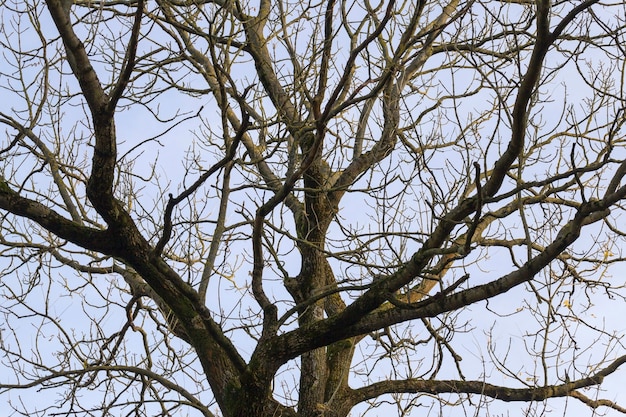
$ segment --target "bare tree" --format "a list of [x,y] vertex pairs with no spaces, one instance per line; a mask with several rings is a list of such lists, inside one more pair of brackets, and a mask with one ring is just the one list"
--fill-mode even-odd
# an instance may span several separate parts
[[387,413],[440,416],[450,406],[467,415],[486,415],[484,410],[524,409],[527,416],[579,406],[602,412],[626,410],[604,377],[619,372],[626,356],[614,311],[623,307],[623,209],[626,192],[626,151],[622,126],[625,120],[626,7],[622,1],[503,0],[325,1],[154,0],[1,1],[0,122],[5,129],[0,148],[1,395],[14,415],[68,415],[339,416]]

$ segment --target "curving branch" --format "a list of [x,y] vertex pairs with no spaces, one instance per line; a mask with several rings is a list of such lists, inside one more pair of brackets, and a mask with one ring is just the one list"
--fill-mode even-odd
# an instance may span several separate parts
[[[365,314],[351,307],[376,289],[387,298],[396,291],[393,286],[391,290],[386,284],[393,278],[388,278],[374,283],[368,292],[339,314],[306,327],[297,329],[277,337],[272,343],[270,356],[278,363],[296,357],[305,351],[348,338],[364,334],[395,324],[418,318],[434,317],[445,312],[452,311],[496,296],[533,279],[538,272],[555,259],[570,245],[577,240],[583,227],[603,219],[609,214],[609,206],[626,197],[626,185],[601,200],[590,201],[581,205],[573,219],[563,226],[552,243],[546,246],[545,250],[528,261],[520,268],[493,281],[451,294],[436,294],[409,307],[389,309]],[[398,274],[413,268],[415,262],[419,267],[423,261],[419,251],[413,258]]]
[[[398,380],[387,380],[372,384],[368,386],[356,389],[351,394],[352,400],[357,403],[389,393],[409,393],[438,395],[447,393],[456,394],[475,394],[487,396],[504,402],[522,401],[526,402],[533,401],[542,401],[550,398],[571,396],[585,402],[586,397],[576,390],[600,385],[605,377],[613,373],[626,362],[626,355],[616,359],[601,370],[591,376],[559,384],[538,387],[520,388],[512,388],[494,385],[483,381],[435,380],[414,379]],[[623,409],[605,400],[595,401],[594,408],[605,406],[618,410]]]
[[214,174],[231,162],[235,156],[237,148],[248,128],[250,124],[249,119],[249,115],[244,111],[242,114],[242,121],[234,138],[227,150],[226,155],[205,172],[189,187],[176,197],[169,193],[169,200],[166,206],[163,218],[163,232],[153,251],[155,256],[160,256],[165,246],[171,237],[172,229],[172,214],[175,207],[183,201],[188,198]]
[[110,94],[107,110],[112,113],[117,105],[118,102],[127,86],[134,69],[136,62],[135,62],[141,27],[141,23],[144,11],[144,0],[138,0],[135,6],[136,7],[130,40],[126,52],[122,68],[120,75],[115,85]]
[[45,161],[48,165],[54,182],[56,186],[68,212],[75,223],[80,224],[83,222],[80,214],[61,175],[61,170],[59,164],[55,155],[37,135],[33,132],[31,128],[26,127],[10,116],[0,112],[0,121],[16,130],[19,133],[6,150],[0,150],[0,155],[20,141],[20,137],[27,137],[39,148],[43,155]]
[[41,387],[56,380],[61,379],[80,377],[86,375],[95,378],[99,373],[106,373],[108,378],[117,373],[140,375],[163,386],[163,387],[175,392],[185,399],[187,403],[206,417],[216,417],[203,402],[199,400],[196,396],[168,378],[148,369],[133,366],[113,365],[87,365],[82,369],[77,369],[61,371],[54,371],[47,375],[36,379],[27,383],[17,384],[6,384],[0,383],[0,391],[12,389],[25,389]]
[[99,112],[104,110],[108,102],[108,98],[102,86],[97,74],[90,61],[84,46],[73,30],[68,11],[67,5],[71,6],[72,2],[65,0],[46,0],[46,4],[65,46],[68,60],[72,65],[72,70],[78,81],[88,105],[92,112]]
[[0,208],[15,215],[32,220],[61,238],[83,247],[87,249],[104,253],[110,253],[116,251],[117,243],[111,232],[84,226],[74,221],[67,219],[45,205],[37,201],[22,196],[11,188],[0,176]]

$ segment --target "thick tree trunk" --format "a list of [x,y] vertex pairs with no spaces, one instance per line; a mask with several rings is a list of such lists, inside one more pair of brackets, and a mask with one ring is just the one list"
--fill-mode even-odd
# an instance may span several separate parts
[[[305,174],[304,179],[307,190],[305,201],[307,217],[306,222],[298,228],[304,232],[301,237],[304,242],[300,247],[302,262],[301,271],[297,278],[300,298],[295,301],[301,303],[336,284],[332,269],[324,253],[325,239],[328,228],[334,216],[334,208],[328,198],[328,187],[331,173],[327,163],[317,160]],[[352,356],[352,344],[342,342],[330,348],[320,348],[304,353],[301,357],[301,367],[298,415],[304,417],[331,416],[346,416],[351,407],[339,406],[343,399],[343,393],[347,388],[347,378]],[[336,294],[319,300],[300,313],[299,324],[305,326],[324,319],[325,315],[330,316],[342,310],[344,306],[340,296]]]

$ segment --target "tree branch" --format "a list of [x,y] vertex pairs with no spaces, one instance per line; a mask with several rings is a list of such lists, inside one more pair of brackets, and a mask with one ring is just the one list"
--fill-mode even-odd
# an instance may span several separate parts
[[168,378],[147,369],[133,366],[111,365],[87,365],[84,369],[80,369],[52,372],[48,375],[36,379],[30,382],[21,384],[0,384],[0,390],[17,389],[26,389],[40,387],[46,383],[57,379],[91,374],[93,375],[104,372],[109,376],[116,373],[129,373],[144,376],[153,381],[155,381],[164,387],[179,394],[195,409],[199,411],[206,417],[215,417],[215,415],[208,410],[207,406],[194,395],[182,387],[174,383]]
[[113,112],[129,81],[135,66],[136,53],[140,34],[144,5],[144,0],[137,0],[136,9],[130,40],[126,52],[121,72],[117,82],[110,95],[110,99],[107,106],[107,110],[112,113]]
[[104,253],[109,253],[115,250],[116,240],[109,231],[105,231],[84,226],[73,221],[67,219],[48,207],[36,201],[21,196],[16,192],[10,188],[8,184],[0,177],[0,208],[16,215],[30,219],[61,238],[88,249]]
[[236,153],[236,150],[243,136],[246,132],[249,126],[249,117],[247,113],[242,110],[242,121],[237,132],[224,157],[205,172],[188,188],[176,197],[173,197],[171,193],[163,216],[163,232],[161,237],[155,246],[154,251],[155,256],[160,256],[165,246],[171,237],[172,227],[172,215],[174,207],[190,196],[215,173],[232,161]]
[[[474,303],[494,297],[532,279],[542,269],[555,259],[571,244],[579,237],[582,227],[600,220],[609,214],[608,209],[614,202],[626,196],[626,185],[602,200],[594,200],[581,205],[574,218],[562,227],[554,241],[540,253],[518,269],[494,281],[442,297],[437,294],[408,308],[397,308],[373,312],[369,314],[364,313],[363,305],[368,305],[379,296],[388,297],[396,291],[394,286],[392,291],[387,284],[393,277],[374,283],[368,291],[339,314],[311,325],[302,327],[275,338],[270,347],[272,353],[268,355],[280,362],[296,357],[303,352],[347,338],[367,333],[384,327],[418,318],[432,317],[445,312],[455,310]],[[412,262],[422,262],[420,256],[415,256],[413,260],[406,265],[404,269],[411,269]]]
[[[391,393],[403,393],[430,394],[435,395],[447,393],[484,395],[504,402],[523,401],[542,401],[550,398],[571,396],[583,400],[583,396],[574,390],[600,385],[605,377],[616,371],[618,367],[626,363],[626,355],[618,358],[600,371],[588,377],[560,384],[547,386],[526,388],[511,388],[493,385],[483,381],[435,380],[410,379],[402,380],[387,380],[372,384],[368,386],[354,390],[350,395],[351,399],[355,404],[366,400],[375,398],[381,395]],[[595,404],[595,408],[602,405],[611,407],[612,405],[601,400]]]

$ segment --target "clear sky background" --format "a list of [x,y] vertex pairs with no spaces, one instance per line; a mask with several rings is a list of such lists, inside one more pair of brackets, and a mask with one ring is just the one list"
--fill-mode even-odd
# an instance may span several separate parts
[[[462,359],[460,365],[465,377],[513,387],[529,384],[552,384],[561,378],[577,378],[589,369],[574,369],[569,365],[574,358],[578,364],[593,364],[604,354],[608,360],[626,354],[620,340],[626,328],[626,304],[623,298],[626,266],[611,261],[623,257],[623,240],[619,239],[596,245],[608,232],[601,225],[585,228],[585,235],[571,248],[572,254],[596,256],[604,251],[605,261],[592,274],[615,287],[615,294],[599,286],[585,291],[571,286],[571,280],[535,283],[538,292],[554,301],[551,306],[546,302],[539,302],[529,286],[526,292],[514,291],[471,306],[454,315],[432,319],[433,325],[455,323],[459,330],[449,344]],[[19,248],[5,248],[0,261],[3,272],[0,288],[0,337],[5,348],[39,356],[40,360],[80,368],[78,356],[91,357],[97,352],[79,352],[71,358],[60,357],[57,343],[65,339],[53,322],[57,321],[68,333],[67,339],[111,335],[126,323],[125,304],[128,300],[123,280],[115,275],[80,275],[56,262],[38,269],[36,260],[18,269]],[[159,216],[169,191],[175,194],[195,180],[197,173],[222,157],[199,139],[220,123],[213,101],[205,96],[193,97],[168,91],[154,97],[149,105],[163,120],[181,121],[173,128],[173,122],[157,124],[147,108],[123,101],[117,119],[120,147],[126,178],[146,187],[122,196],[141,208],[136,213]],[[423,211],[425,200],[424,189],[401,182],[420,168],[409,164],[400,152],[382,163],[380,169],[393,170],[399,177],[387,190],[406,192],[403,198],[385,212],[357,192],[342,201],[339,224],[377,233],[385,219],[405,217],[406,232],[427,230],[431,219]],[[251,262],[249,242],[238,235],[225,254],[232,266],[232,275],[211,279],[207,301],[246,358],[254,348],[253,340],[239,325],[239,316],[252,316],[259,310],[249,295]],[[576,73],[581,62],[570,62],[539,90],[552,98],[536,108],[536,116],[546,131],[561,129],[570,116],[562,117],[563,107],[573,119],[587,110],[586,100],[595,95]],[[48,125],[34,127],[53,144],[57,137],[73,139],[64,143],[80,164],[90,159],[89,128],[79,97],[71,98],[55,113],[57,103],[50,100],[48,121],[61,120],[56,131]],[[367,377],[370,381],[413,372],[417,376],[429,367],[438,354],[430,344],[405,352],[414,369],[396,369],[393,364],[399,358],[387,357],[377,362],[357,360],[382,349],[367,337],[359,346],[354,365],[353,386],[358,386]],[[527,404],[493,402],[488,411],[478,410],[476,416],[566,415],[571,416],[619,415],[602,407],[595,412],[572,399],[552,399],[531,413]],[[508,251],[495,249],[472,264],[472,256],[465,260],[466,266],[450,274],[454,277],[470,273],[469,285],[483,284],[513,269]],[[429,163],[431,180],[445,188],[447,179],[464,158],[484,153],[485,149],[473,148],[434,153]],[[0,402],[40,407],[58,401],[63,388],[40,391],[35,388],[27,390],[0,390]],[[0,61],[1,112],[9,115],[25,106],[11,91],[17,81],[6,76],[15,72],[10,54]],[[235,224],[254,212],[260,192],[241,188],[234,193],[228,224]],[[608,378],[599,390],[584,391],[588,397],[610,399],[626,406],[626,393],[622,387],[626,370]],[[206,382],[201,380],[199,365],[188,356],[189,370],[169,376],[191,390],[205,391],[200,397],[212,402]],[[437,76],[429,90],[431,98],[444,93],[453,83],[458,92],[474,83],[461,71]],[[417,416],[431,415],[454,416],[474,413],[473,405],[434,409],[424,396],[406,415]],[[23,31],[21,49],[26,50],[41,43],[24,19],[18,28],[4,9],[4,32],[7,40],[16,40],[15,33]],[[296,362],[290,362],[275,380],[276,391],[287,396],[296,394]],[[415,235],[413,239],[389,239],[386,256],[407,259],[420,245]],[[278,302],[283,314],[291,307],[280,276],[267,269],[268,291]],[[480,94],[457,105],[455,117],[464,120],[488,105],[491,98]],[[299,270],[299,258],[288,239],[276,242],[276,250],[283,253],[284,267],[293,277]],[[206,188],[208,197],[191,200],[201,206],[200,213],[214,218],[217,211],[216,182]],[[144,363],[141,333],[129,331],[127,348],[131,362]],[[422,322],[412,323],[395,327],[396,334],[415,341],[426,336]],[[11,355],[0,357],[0,384],[16,383]],[[473,139],[486,139],[500,128],[504,139],[508,130],[495,122],[484,123]],[[443,370],[437,378],[460,378],[449,351],[444,353]],[[516,218],[493,228],[494,234],[506,228],[510,236],[519,236],[524,225]],[[533,313],[550,308],[559,317],[548,331]],[[3,165],[5,176],[10,168],[18,177],[34,167],[26,155],[17,165]],[[592,68],[608,67],[607,56],[591,51],[584,62]],[[21,68],[24,77],[35,83],[42,71],[36,64]],[[369,415],[401,415],[395,405],[383,404]],[[76,87],[71,77],[52,74],[51,85]],[[41,15],[42,31],[51,40],[55,31],[45,12]],[[358,270],[336,261],[341,279],[349,278]],[[15,300],[18,290],[28,292],[28,305],[35,307],[37,314]],[[248,72],[232,73],[242,85],[253,79],[251,63]],[[503,149],[493,146],[482,161],[491,164]],[[551,144],[546,152],[559,153],[551,147],[573,146],[569,137]],[[527,177],[546,173],[544,165],[524,170]],[[199,280],[199,266],[187,269],[190,283]],[[337,225],[329,237],[341,243],[346,238]],[[158,330],[150,319],[144,318],[142,327],[149,334]],[[611,115],[598,113],[590,123],[603,124]],[[452,122],[441,131],[452,136],[459,134]],[[576,160],[585,162],[585,147],[576,147]],[[33,185],[44,186],[46,174],[33,176]],[[7,128],[0,147],[6,146],[14,134]],[[549,66],[562,64],[557,53],[548,57]],[[96,403],[101,389],[96,386],[84,396],[93,396]],[[420,112],[427,102],[404,103]],[[545,363],[529,353],[548,351]],[[174,341],[182,356],[188,354],[185,344]],[[510,4],[510,13],[522,12],[524,7]],[[25,224],[18,227],[26,237],[32,230]],[[621,74],[615,73],[614,81],[621,91]],[[352,415],[360,415],[368,406],[356,407]],[[615,158],[625,158],[625,150],[616,150]],[[539,220],[549,215],[538,210],[534,214]],[[553,274],[563,274],[562,266],[554,266]],[[435,125],[433,120],[422,127],[424,132]],[[244,185],[243,173],[233,183]],[[108,306],[104,300],[116,300],[120,304]],[[11,415],[0,406],[0,417]],[[190,86],[202,80],[187,78]],[[515,255],[523,260],[525,248]],[[18,236],[3,236],[8,240],[17,240]],[[76,259],[85,260],[84,254],[76,254]],[[497,363],[506,360],[507,370]],[[181,237],[176,244],[183,245],[187,242]],[[13,222],[9,215],[2,222]],[[151,222],[145,221],[147,234]],[[146,49],[154,47],[146,40]]]

